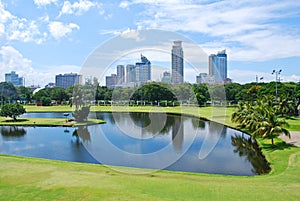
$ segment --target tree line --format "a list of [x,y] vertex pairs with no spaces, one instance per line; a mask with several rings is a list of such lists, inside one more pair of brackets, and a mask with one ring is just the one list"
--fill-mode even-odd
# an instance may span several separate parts
[[[275,96],[276,90],[276,82],[264,83],[249,83],[245,84],[233,83],[229,83],[225,85],[218,85],[212,86],[204,84],[194,84],[186,83],[176,86],[165,83],[155,82],[148,83],[136,88],[118,88],[112,89],[100,85],[95,78],[94,80],[87,80],[83,86],[72,86],[66,89],[58,87],[42,89],[33,94],[29,87],[15,87],[10,83],[0,82],[0,93],[2,106],[5,103],[17,102],[29,104],[35,104],[39,103],[43,105],[60,104],[68,104],[72,101],[73,93],[77,89],[81,87],[85,94],[85,99],[94,100],[94,104],[108,104],[112,101],[119,102],[124,102],[129,101],[133,104],[160,104],[160,106],[172,106],[187,103],[193,103],[203,107],[212,104],[232,105],[241,102],[254,102],[258,97],[269,96]],[[278,96],[281,101],[282,105],[285,109],[284,113],[295,113],[300,101],[300,83],[289,82],[287,83],[277,83],[277,90]],[[289,109],[284,105],[289,105]]]

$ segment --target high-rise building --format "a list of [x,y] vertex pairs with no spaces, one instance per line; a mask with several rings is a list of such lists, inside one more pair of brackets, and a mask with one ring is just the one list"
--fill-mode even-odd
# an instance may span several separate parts
[[171,73],[167,71],[165,71],[164,73],[163,71],[163,76],[161,80],[162,82],[166,83],[170,83],[171,81]]
[[118,83],[118,76],[115,74],[111,74],[111,76],[106,76],[106,87],[111,88],[115,88]]
[[209,57],[209,75],[215,77],[215,82],[220,83],[220,82],[224,82],[227,77],[227,57],[226,50],[221,50],[223,51],[218,52],[218,54],[211,54]]
[[118,81],[117,79],[118,84],[121,84],[125,82],[125,72],[124,65],[117,65],[117,73]]
[[136,82],[145,83],[151,80],[151,63],[145,56],[141,55],[141,62],[137,62],[135,68]]
[[82,75],[81,75],[74,73],[68,73],[70,74],[66,74],[62,75],[63,74],[56,75],[55,80],[55,84],[57,87],[66,88],[67,88],[74,85],[81,84],[82,84]]
[[126,65],[126,83],[136,82],[135,67],[135,66],[131,64],[127,64],[129,65]]
[[215,76],[211,76],[206,73],[201,73],[197,76],[196,77],[196,83],[199,84],[208,84],[213,85],[215,82]]
[[178,85],[183,83],[184,81],[184,65],[183,56],[182,41],[175,41],[173,42],[172,53],[172,68],[171,83],[174,85]]
[[11,73],[6,73],[5,76],[5,82],[9,82],[13,84],[15,86],[24,86],[24,79],[23,77],[19,77],[18,73],[17,75],[15,71],[11,71]]

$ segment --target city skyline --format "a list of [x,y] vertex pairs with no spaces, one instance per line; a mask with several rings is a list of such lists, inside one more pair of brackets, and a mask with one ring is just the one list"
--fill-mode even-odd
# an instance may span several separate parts
[[[0,82],[5,80],[4,73],[14,71],[26,79],[26,85],[38,85],[43,86],[50,82],[54,82],[54,76],[59,73],[72,72],[80,72],[81,68],[89,54],[98,46],[114,36],[120,36],[137,40],[142,40],[139,35],[141,30],[150,29],[158,29],[172,31],[184,35],[192,40],[209,55],[214,53],[221,49],[225,49],[228,53],[228,76],[235,82],[243,83],[248,82],[255,82],[256,75],[264,78],[264,82],[275,81],[275,77],[271,74],[273,69],[282,69],[281,79],[283,82],[290,81],[299,81],[300,54],[298,50],[300,43],[299,17],[300,3],[291,0],[283,1],[244,1],[238,3],[234,1],[207,1],[203,2],[185,1],[138,1],[134,0],[113,2],[106,0],[102,1],[86,0],[61,1],[53,0],[44,1],[40,0],[18,1],[0,0],[0,35],[1,39],[0,46]],[[195,78],[186,77],[186,81],[195,82]],[[186,53],[187,47],[183,47]],[[155,59],[150,62],[156,63]]]

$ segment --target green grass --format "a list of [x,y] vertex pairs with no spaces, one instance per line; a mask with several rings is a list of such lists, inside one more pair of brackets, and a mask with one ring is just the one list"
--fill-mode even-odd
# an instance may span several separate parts
[[72,121],[74,122],[66,122],[66,119],[62,118],[18,118],[17,121],[14,121],[10,118],[0,117],[0,126],[61,126],[68,127],[83,126],[85,125],[100,124],[105,122],[103,120],[93,119],[89,119],[87,122],[79,123]]
[[[300,196],[300,148],[289,145],[279,139],[275,139],[275,146],[270,145],[270,141],[266,140],[258,139],[258,142],[271,165],[272,169],[271,173],[267,175],[255,176],[250,177],[242,176],[210,175],[206,174],[186,173],[163,171],[140,175],[119,173],[106,166],[98,165],[57,161],[0,155],[0,200],[299,200]],[[234,127],[236,125],[229,123],[231,113],[235,110],[231,108],[219,108],[214,112],[215,108],[191,108],[187,107],[165,108],[137,107],[131,107],[130,111],[134,112],[151,110],[154,111],[178,113],[184,112],[189,115],[201,116],[215,121],[222,122]],[[94,111],[111,111],[111,107],[95,107]],[[126,108],[117,107],[112,110],[126,111]],[[291,125],[296,125],[295,130],[299,122],[297,118]],[[127,169],[132,171],[139,169]],[[57,106],[54,110],[58,111]]]

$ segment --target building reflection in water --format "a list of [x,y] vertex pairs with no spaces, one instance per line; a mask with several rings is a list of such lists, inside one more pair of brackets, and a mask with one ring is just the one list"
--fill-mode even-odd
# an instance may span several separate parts
[[174,150],[179,153],[182,151],[182,147],[184,138],[184,128],[183,119],[181,115],[179,116],[173,116],[174,120],[174,122],[172,128],[172,142]]

